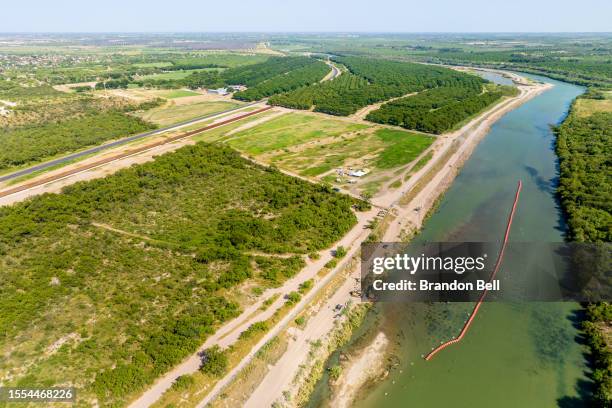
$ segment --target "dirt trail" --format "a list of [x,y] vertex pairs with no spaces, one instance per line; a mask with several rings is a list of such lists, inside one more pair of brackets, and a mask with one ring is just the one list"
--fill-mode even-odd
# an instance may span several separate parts
[[[298,289],[303,281],[314,278],[317,274],[332,257],[331,251],[327,249],[320,252],[320,258],[315,261],[307,260],[307,265],[293,278],[285,282],[281,287],[270,289],[263,293],[259,300],[245,309],[238,317],[216,330],[197,351],[184,361],[162,377],[142,395],[129,406],[131,408],[148,407],[158,400],[161,396],[172,384],[178,376],[195,372],[199,368],[201,361],[200,352],[214,345],[218,345],[222,348],[228,347],[237,340],[241,332],[247,329],[252,323],[269,318],[286,301],[281,296],[263,312],[257,312],[264,301],[275,294],[285,294]],[[359,245],[369,232],[364,226],[377,214],[377,208],[363,213],[356,213],[359,222],[339,241],[331,247],[344,246],[347,250],[347,255],[342,262],[322,279],[316,282],[314,286],[292,310],[287,316],[266,334],[240,363],[218,382],[198,406],[203,406],[220,392],[251,359],[259,348],[276,335],[294,318],[300,310],[310,303],[315,294],[341,270],[345,263],[359,249]]]
[[270,107],[263,107],[257,110],[246,113],[238,111],[230,114],[221,114],[208,119],[215,119],[212,123],[202,128],[184,133],[178,133],[174,132],[162,135],[136,147],[132,144],[123,145],[119,148],[105,151],[98,155],[41,175],[20,183],[10,186],[5,184],[5,189],[0,191],[0,206],[9,205],[33,196],[49,192],[59,192],[64,186],[72,184],[78,181],[84,181],[107,176],[122,168],[152,160],[156,156],[175,150],[185,145],[196,143],[189,137],[198,133],[221,126],[270,109]]
[[349,116],[354,119],[365,120],[366,116],[371,112],[380,108],[384,104],[403,98],[415,95],[419,92],[414,92],[405,95],[393,98],[374,104],[366,106],[358,111],[352,115]]
[[[519,96],[507,100],[487,111],[457,131],[450,134],[441,136],[436,140],[434,157],[421,169],[414,174],[401,188],[383,195],[376,200],[376,204],[386,208],[393,208],[399,221],[391,224],[384,235],[382,241],[394,241],[400,238],[405,226],[420,227],[427,212],[434,202],[450,184],[456,175],[460,166],[469,156],[477,144],[486,134],[490,126],[506,113],[551,87],[547,84],[540,84],[529,87],[521,87]],[[336,303],[344,303],[352,298],[349,292],[354,289],[353,279],[347,279],[340,289],[327,301],[321,311],[310,318],[306,326],[295,341],[290,342],[284,355],[273,365],[260,384],[251,395],[245,406],[250,407],[260,407],[269,406],[276,401],[283,399],[283,392],[296,386],[291,383],[301,365],[308,357],[307,340],[319,338],[330,330],[333,318],[329,316],[329,311]],[[452,153],[439,172],[429,180],[416,196],[406,205],[399,206],[400,199],[417,184],[420,179],[441,160],[445,159],[450,148],[457,139],[460,143],[459,148]],[[342,375],[337,386],[342,391],[342,400],[335,401],[341,406],[349,404],[357,390],[353,382],[361,382],[362,378],[355,377],[353,368],[349,366],[347,371],[348,375]],[[371,346],[372,350],[366,350],[364,356],[380,354],[381,342],[374,342]],[[364,363],[361,359],[357,359],[357,364],[370,367],[373,365]],[[363,357],[365,362],[371,359]],[[420,207],[419,211],[413,210]]]

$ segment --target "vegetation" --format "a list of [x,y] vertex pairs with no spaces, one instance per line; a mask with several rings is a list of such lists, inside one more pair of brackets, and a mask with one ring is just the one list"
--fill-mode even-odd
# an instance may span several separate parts
[[[560,179],[558,191],[567,219],[570,240],[581,242],[610,242],[612,238],[612,177],[609,170],[612,147],[612,112],[605,98],[601,98],[605,93],[592,90],[576,100],[569,115],[561,126],[556,128],[557,136],[556,150],[560,160]],[[601,303],[588,305],[583,328],[591,353],[593,368],[592,378],[595,382],[594,401],[598,406],[607,407],[612,406],[612,342],[610,326],[612,321],[612,305],[606,301]]]
[[329,72],[329,68],[325,63],[312,59],[311,63],[301,68],[295,69],[286,73],[279,74],[257,84],[244,91],[238,92],[233,95],[235,99],[250,101],[258,100],[269,96],[289,91],[318,82]]
[[222,101],[209,101],[207,102],[199,102],[188,104],[175,104],[171,102],[164,105],[136,113],[136,115],[146,121],[154,123],[160,126],[166,126],[188,120],[198,117],[223,111],[240,106],[238,102]]
[[265,333],[269,328],[266,321],[260,321],[250,325],[245,331],[241,332],[239,338],[242,339],[247,339],[252,337],[258,333]]
[[[255,263],[251,251],[270,253],[307,253],[327,247],[348,231],[356,222],[350,208],[356,201],[350,197],[336,194],[327,188],[288,177],[277,171],[252,164],[227,147],[197,144],[160,157],[152,162],[122,170],[108,177],[70,186],[61,194],[44,195],[13,206],[0,208],[0,311],[0,351],[12,354],[3,370],[17,373],[11,383],[17,383],[25,376],[33,383],[58,383],[78,385],[80,398],[96,396],[102,406],[120,403],[195,350],[218,325],[238,313],[237,304],[226,297],[229,289],[248,279],[266,282],[266,274],[278,264]],[[63,346],[55,351],[41,354],[40,350],[55,350],[58,339]],[[95,326],[89,319],[96,315]]]
[[359,108],[382,101],[431,88],[446,86],[464,86],[481,87],[484,82],[481,78],[444,68],[401,62],[355,57],[344,57],[335,59],[337,63],[342,64],[349,69],[350,74],[344,74],[334,80],[321,83],[271,98],[269,103],[277,105],[300,109],[309,109],[314,105],[316,111],[337,115],[345,116],[356,112]]
[[286,295],[287,301],[289,304],[293,304],[298,303],[301,299],[301,295],[300,293],[296,291],[293,291]]
[[203,356],[203,361],[200,370],[205,373],[213,376],[218,377],[222,376],[227,370],[228,364],[228,360],[226,354],[221,350],[219,346],[216,345],[204,351]]
[[416,134],[412,134],[392,129],[380,129],[375,132],[377,137],[381,139],[387,146],[379,155],[375,163],[378,168],[385,169],[394,168],[411,162],[416,159],[419,155],[433,143],[433,138],[426,136]]
[[0,170],[12,167],[25,165],[51,157],[55,155],[102,143],[109,140],[142,132],[156,127],[139,119],[120,112],[106,112],[102,113],[90,112],[81,117],[40,125],[24,126],[0,131],[0,144],[4,147],[0,152]]
[[580,54],[568,56],[553,49],[536,49],[526,52],[524,50],[506,51],[462,52],[457,50],[440,50],[436,52],[425,54],[424,58],[429,61],[439,63],[466,64],[497,67],[541,74],[553,78],[588,86],[612,86],[612,65],[604,59]]
[[583,330],[586,336],[591,353],[591,358],[594,363],[592,377],[596,385],[593,396],[598,406],[605,407],[611,406],[612,402],[612,352],[610,346],[612,343],[612,338],[610,338],[610,323],[612,320],[612,304],[605,302],[597,304],[592,304],[587,307],[587,317],[583,324]]
[[175,389],[180,390],[187,389],[193,385],[195,381],[191,375],[186,374],[180,376],[176,379],[172,385],[172,388]]
[[612,151],[612,112],[598,112],[586,117],[579,117],[573,112],[561,126],[557,128],[557,150],[560,160],[560,182],[558,190],[564,208],[567,214],[570,234],[570,239],[574,241],[600,242],[610,242],[612,238],[612,177],[609,171],[610,161],[610,151]]
[[236,92],[234,98],[240,100],[251,101],[279,93],[293,90],[320,81],[329,71],[329,67],[321,61],[306,57],[272,57],[264,61],[255,64],[238,66],[221,71],[217,70],[204,70],[180,71],[167,74],[163,77],[155,76],[145,77],[135,82],[142,86],[152,86],[164,88],[173,88],[188,87],[193,89],[198,88],[215,88],[232,85],[241,85],[248,86],[247,90]]
[[513,94],[516,90],[511,87],[506,87],[487,92],[482,92],[482,86],[477,83],[473,83],[467,86],[439,87],[422,92],[416,95],[403,98],[384,104],[381,108],[368,114],[366,119],[375,122],[395,125],[426,132],[438,134],[451,130],[458,124],[500,99],[505,94]]

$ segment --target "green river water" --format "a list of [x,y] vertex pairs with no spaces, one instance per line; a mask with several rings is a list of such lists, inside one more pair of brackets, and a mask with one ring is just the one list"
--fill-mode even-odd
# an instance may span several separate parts
[[[389,407],[517,408],[576,407],[586,406],[582,398],[589,388],[588,369],[576,324],[577,305],[573,303],[507,303],[492,302],[484,304],[469,332],[460,344],[452,345],[427,362],[421,357],[439,343],[458,333],[473,304],[377,304],[348,346],[333,355],[328,365],[336,364],[341,353],[351,354],[369,343],[378,331],[383,331],[392,343],[393,357],[388,364],[393,366],[386,379],[364,390],[353,405],[360,408]],[[510,238],[513,242],[561,242],[565,229],[562,213],[555,198],[555,185],[558,172],[551,124],[557,124],[565,117],[573,99],[585,90],[581,87],[536,76],[524,75],[556,86],[507,114],[495,124],[467,162],[417,239],[427,241],[500,241],[518,181],[523,180],[523,187]],[[328,377],[320,381],[310,402],[311,407],[330,406]]]

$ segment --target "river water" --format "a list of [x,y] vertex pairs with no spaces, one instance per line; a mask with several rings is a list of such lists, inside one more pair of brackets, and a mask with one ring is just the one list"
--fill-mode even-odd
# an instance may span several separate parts
[[[421,357],[436,345],[458,333],[473,304],[376,304],[363,326],[345,348],[334,354],[328,365],[336,364],[341,353],[353,353],[369,343],[377,332],[383,331],[392,343],[393,357],[388,364],[393,366],[387,378],[363,391],[354,406],[361,408],[396,407],[536,408],[585,406],[580,399],[589,389],[588,369],[576,324],[577,305],[573,303],[507,303],[492,302],[484,304],[469,332],[460,344],[452,345],[427,362]],[[533,79],[554,84],[554,88],[538,96],[507,114],[495,124],[467,162],[416,240],[429,241],[497,241],[501,239],[518,180],[523,180],[523,187],[510,238],[511,242],[562,242],[565,229],[562,214],[554,195],[558,173],[553,134],[549,126],[563,120],[574,98],[585,90],[581,87],[532,75],[524,75]],[[326,376],[319,383],[311,401],[311,406],[328,406],[330,399]]]

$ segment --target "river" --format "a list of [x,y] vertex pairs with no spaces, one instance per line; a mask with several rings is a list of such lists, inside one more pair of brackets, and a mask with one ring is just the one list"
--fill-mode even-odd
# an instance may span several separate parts
[[[368,344],[376,333],[383,331],[392,342],[392,367],[387,378],[363,391],[354,406],[361,408],[398,407],[534,408],[583,406],[581,396],[589,391],[588,368],[576,325],[577,303],[508,303],[492,302],[484,304],[469,332],[460,344],[450,346],[428,362],[421,357],[441,341],[457,334],[472,304],[378,304],[348,345],[333,356],[328,364],[336,364],[340,353],[352,353]],[[558,171],[551,125],[563,121],[574,98],[585,90],[581,87],[537,76],[522,74],[533,79],[554,84],[553,88],[510,112],[493,125],[489,133],[478,146],[416,239],[428,241],[500,241],[518,180],[523,180],[523,189],[510,238],[514,242],[562,242],[566,228],[555,194]],[[329,405],[329,389],[326,376],[319,383],[311,400],[311,407]]]

